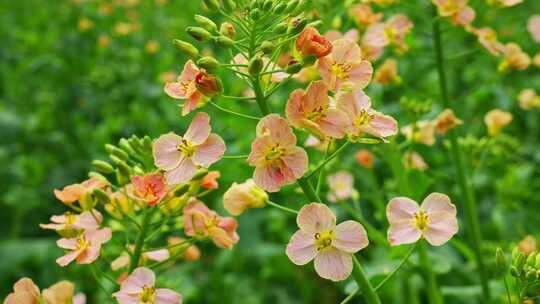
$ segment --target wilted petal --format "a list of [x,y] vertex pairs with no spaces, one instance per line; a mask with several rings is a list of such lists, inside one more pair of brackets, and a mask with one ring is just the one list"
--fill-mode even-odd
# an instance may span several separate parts
[[366,232],[364,228],[360,223],[350,220],[341,223],[336,226],[335,230],[336,238],[333,242],[332,245],[338,249],[350,253],[354,253],[366,247],[369,243],[368,237]]
[[317,233],[333,229],[336,223],[336,218],[334,214],[329,207],[323,204],[317,203],[311,203],[303,206],[300,210],[297,217],[297,224],[301,231],[305,232],[304,233],[313,235]]
[[352,258],[351,254],[338,250],[334,248],[330,248],[319,253],[315,258],[315,269],[319,276],[323,278],[328,279],[334,281],[340,281],[344,280],[348,278],[352,272],[353,265],[352,264]]
[[315,244],[314,235],[308,234],[298,230],[291,238],[288,244],[286,249],[286,253],[289,258],[294,264],[299,265],[304,265],[310,262],[314,258],[317,253],[317,250]]

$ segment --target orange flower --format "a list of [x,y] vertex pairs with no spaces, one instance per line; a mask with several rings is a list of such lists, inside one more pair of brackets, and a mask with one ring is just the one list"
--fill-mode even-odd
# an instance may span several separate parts
[[454,113],[451,109],[446,109],[440,113],[436,118],[435,121],[435,125],[437,130],[439,134],[443,134],[444,135],[447,131],[456,127],[462,124],[464,122],[463,121],[457,118]]
[[311,27],[306,27],[296,40],[296,49],[301,53],[303,57],[314,56],[318,58],[324,57],[329,54],[332,50],[332,45],[328,39],[320,34],[315,28]]
[[209,171],[201,180],[201,187],[205,188],[206,189],[217,189],[219,186],[217,180],[221,175],[219,171]]
[[357,163],[361,166],[365,168],[369,169],[373,168],[374,164],[375,157],[371,151],[364,149],[360,149],[362,150],[357,151],[356,155],[355,155]]
[[394,58],[389,58],[384,61],[382,65],[377,68],[374,78],[374,82],[386,85],[394,84],[399,85],[402,81],[397,72],[397,62]]

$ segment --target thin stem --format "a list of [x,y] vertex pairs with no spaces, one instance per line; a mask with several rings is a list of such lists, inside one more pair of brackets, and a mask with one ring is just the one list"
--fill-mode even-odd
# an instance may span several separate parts
[[265,116],[270,114],[271,112],[270,108],[268,104],[265,96],[262,90],[259,77],[256,77],[252,79],[252,86],[255,93],[257,103],[260,109],[262,114]]
[[105,287],[103,285],[99,279],[95,271],[94,264],[90,265],[91,272],[93,277],[96,282],[96,283],[101,290],[107,295],[109,295],[109,293]]
[[130,262],[130,265],[128,273],[130,273],[137,267],[142,253],[144,242],[146,235],[148,224],[152,213],[150,209],[149,210],[148,208],[144,210],[143,220],[142,221],[141,228],[139,232],[138,237],[136,241],[134,252],[132,258]]
[[383,285],[395,275],[408,260],[418,246],[418,242],[417,241],[410,249],[404,257],[398,266],[389,274],[375,287],[375,291],[379,290]]
[[[319,172],[317,180],[316,188],[316,192],[318,196],[319,195],[322,182],[323,172],[324,174],[324,168],[322,168]],[[327,146],[325,150],[324,159],[325,159],[328,157],[330,149],[332,145],[332,141],[328,142],[327,141]]]
[[218,97],[222,98],[234,100],[255,100],[255,98],[254,97],[242,96],[235,96],[225,95],[221,95]]
[[361,265],[357,259],[355,255],[353,255],[353,262],[354,266],[352,275],[358,285],[359,291],[360,289],[365,300],[368,304],[382,304],[381,300],[376,293],[372,285],[366,275]]
[[506,292],[508,301],[508,304],[512,304],[512,301],[510,291],[507,280],[506,279],[506,275],[504,275],[503,280],[505,287]]
[[244,159],[248,157],[248,155],[225,155],[221,158],[226,159]]
[[[449,134],[451,144],[450,148],[456,173],[456,177],[464,200],[466,222],[468,226],[468,230],[474,252],[480,278],[483,296],[483,301],[490,302],[490,292],[488,282],[488,278],[481,252],[481,246],[482,240],[475,197],[474,193],[470,186],[463,162],[462,155],[455,130],[451,130]],[[435,49],[435,56],[439,77],[439,84],[443,103],[446,108],[452,108],[450,102],[448,93],[444,61],[444,57],[439,20],[436,20],[433,24],[433,37]],[[433,7],[434,16],[437,14],[436,8]]]
[[308,199],[309,201],[313,202],[322,203],[322,201],[309,181],[306,177],[303,177],[297,180],[298,184],[301,188],[304,194]]
[[428,255],[426,245],[424,240],[418,241],[423,243],[419,245],[419,252],[420,262],[422,266],[424,274],[427,280],[428,298],[430,304],[442,304],[443,300],[439,293],[436,279],[435,274],[432,268],[431,262]]
[[296,214],[299,212],[295,210],[281,205],[273,202],[271,201],[267,201],[267,204],[274,207],[282,210],[287,212]]
[[210,100],[209,103],[218,109],[224,112],[241,117],[253,120],[257,120],[258,122],[259,118],[258,117],[252,116],[245,114],[236,112],[225,108]]
[[343,144],[314,169],[310,172],[303,178],[307,179],[314,175],[317,172],[321,169],[329,162],[334,158],[340,154],[350,143],[351,142],[347,141]]

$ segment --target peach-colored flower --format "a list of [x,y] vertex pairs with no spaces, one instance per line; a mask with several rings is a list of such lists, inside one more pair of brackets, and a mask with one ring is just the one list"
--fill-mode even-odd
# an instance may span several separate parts
[[343,222],[336,226],[336,217],[325,204],[311,203],[303,206],[299,212],[296,220],[297,224],[300,229],[291,237],[286,249],[286,254],[293,263],[297,265],[305,265],[314,259],[314,263],[317,274],[323,278],[335,281],[342,281],[349,277],[352,271],[352,255],[358,251],[366,247],[369,243],[365,229],[360,223],[350,220]]
[[145,201],[150,207],[160,202],[167,193],[165,179],[162,174],[158,173],[150,173],[143,176],[136,175],[131,177],[132,184],[134,185],[135,195],[136,197]]
[[164,304],[182,304],[182,296],[173,290],[161,288],[155,288],[155,274],[149,268],[143,267],[139,267],[134,270],[123,282],[119,291],[113,294],[113,297],[121,304],[147,303]]
[[326,136],[336,138],[342,138],[345,134],[345,129],[349,123],[347,115],[340,110],[334,108],[330,108],[328,93],[328,88],[323,81],[315,81],[308,86],[307,90],[297,89],[290,94],[286,107],[286,114],[289,121],[295,128],[302,129],[306,129],[312,132],[317,136],[322,137]]
[[439,134],[443,134],[444,135],[447,131],[457,127],[458,126],[464,123],[463,122],[463,121],[457,118],[454,113],[452,109],[444,109],[435,119],[435,126]]
[[346,92],[340,92],[337,96],[337,107],[349,116],[349,126],[346,128],[348,133],[353,136],[359,136],[365,133],[381,138],[385,138],[397,134],[397,121],[393,118],[376,111],[371,108],[371,103],[370,99],[363,91],[359,90],[360,91]]
[[99,256],[102,244],[103,244],[109,241],[112,233],[110,228],[102,228],[104,229],[86,231],[85,233],[78,237],[69,239],[63,238],[57,241],[57,245],[61,248],[69,250],[65,255],[57,259],[56,262],[61,266],[66,266],[73,261],[76,260],[78,264],[89,264],[95,261]]
[[[82,304],[86,303],[86,299],[85,295],[81,293],[74,295],[74,291],[75,287],[74,284],[68,281],[61,281],[42,291],[44,303],[49,304]],[[23,304],[22,302],[18,304]]]
[[370,5],[364,4],[360,4],[353,6],[351,10],[350,9],[350,14],[357,23],[362,26],[368,26],[372,24],[377,23],[382,19],[383,15],[382,13],[374,13]]
[[103,189],[110,184],[103,180],[92,178],[81,183],[69,185],[65,187],[61,190],[55,189],[54,194],[58,200],[67,205],[70,205],[77,201],[82,205],[80,206],[86,206],[87,201],[90,199],[89,197],[95,189]]
[[202,101],[203,103],[204,95],[197,89],[196,82],[196,78],[200,71],[197,67],[192,60],[188,60],[184,66],[182,73],[178,77],[176,82],[172,82],[166,83],[164,89],[167,94],[171,97],[177,99],[185,99],[187,100],[183,106],[182,115],[186,115],[196,108]]
[[534,108],[535,107],[540,107],[540,98],[533,89],[525,89],[520,92],[518,96],[519,104],[522,109],[526,110],[530,110]]
[[441,246],[451,239],[458,231],[458,225],[456,215],[456,208],[451,202],[449,197],[440,193],[430,193],[424,200],[420,206],[414,201],[406,197],[397,197],[392,199],[387,206],[387,217],[390,224],[388,232],[388,240],[392,246],[417,242],[421,238],[425,238],[432,246]]
[[528,68],[531,63],[531,58],[527,53],[523,52],[521,48],[518,44],[514,43],[507,43],[504,48],[504,59],[501,63],[498,68],[499,72],[505,72],[508,68],[512,68],[518,70],[524,70]]
[[333,42],[334,41],[341,39],[346,39],[354,41],[357,41],[359,37],[359,33],[355,28],[344,33],[338,32],[340,31],[333,30],[326,32],[324,36],[329,40]]
[[413,24],[407,16],[402,14],[391,16],[385,23],[378,23],[370,25],[364,34],[362,44],[376,49],[384,47],[388,45],[396,45],[402,50],[406,50],[405,37],[413,29]]
[[221,175],[219,171],[209,171],[201,180],[201,187],[205,189],[218,189],[219,187],[217,180]]
[[329,186],[328,200],[332,202],[345,201],[351,198],[354,190],[354,178],[351,173],[344,170],[341,170],[334,174],[328,176],[327,178],[328,188]]
[[497,40],[497,35],[496,31],[491,28],[486,27],[478,29],[470,29],[477,37],[479,42],[487,51],[496,56],[499,56],[504,50],[504,45]]
[[386,85],[394,84],[399,85],[402,81],[397,72],[397,61],[392,58],[388,58],[377,68],[375,74],[374,78],[374,82]]
[[371,151],[365,149],[361,149],[360,151],[359,149],[355,155],[357,163],[361,166],[368,169],[372,169],[374,165],[375,157]]
[[307,169],[308,163],[308,157],[306,152],[301,148],[296,146],[297,139],[285,119],[276,114],[270,114],[261,119],[258,123],[256,133],[258,134],[252,144],[252,150],[248,157],[248,163],[255,168],[253,178],[256,184],[265,190],[271,192],[279,191],[282,186],[294,183],[299,178],[303,176]]
[[13,289],[14,292],[9,294],[4,300],[4,304],[38,304],[42,303],[51,304],[85,304],[87,298],[82,294],[74,295],[74,284],[68,281],[61,281],[44,290],[42,294],[41,294],[38,286],[29,278],[22,278],[14,284]]
[[52,223],[48,224],[40,224],[40,227],[44,229],[51,229],[56,231],[63,236],[68,237],[73,237],[75,236],[84,230],[93,230],[98,229],[101,223],[103,218],[101,214],[98,210],[93,209],[92,211],[86,211],[80,214],[76,214],[69,212],[67,212],[62,215],[53,215],[50,219]]
[[231,217],[220,217],[215,211],[211,210],[203,203],[193,198],[185,207],[183,211],[184,227],[185,234],[188,236],[200,238],[211,238],[216,246],[229,249],[240,240],[236,230],[238,225],[236,220]]
[[433,0],[433,2],[437,7],[439,15],[445,17],[450,17],[452,21],[456,24],[463,25],[469,25],[474,19],[476,15],[475,11],[471,7],[467,5],[468,0]]
[[314,56],[317,58],[321,58],[331,53],[332,45],[328,39],[320,34],[318,30],[313,27],[306,27],[298,37],[295,44],[296,48],[300,53],[303,57]]
[[402,128],[401,131],[409,141],[412,141],[416,143],[419,143],[430,146],[434,145],[436,141],[435,134],[435,122],[426,120],[422,120],[417,122],[416,121],[416,126],[408,125]]
[[510,112],[506,112],[499,109],[494,109],[485,114],[484,121],[488,129],[488,134],[491,136],[495,136],[499,134],[503,128],[511,122],[513,118],[512,114]]
[[354,41],[346,39],[340,39],[332,42],[333,46],[332,52],[327,56],[319,59],[317,65],[320,73],[323,80],[332,91],[336,92],[341,89],[364,89],[369,83],[373,73],[373,69],[371,63],[362,59],[360,47]]
[[535,237],[531,235],[527,235],[526,237],[517,244],[517,248],[525,255],[527,256],[534,252],[536,252],[537,248],[537,243]]
[[243,213],[245,209],[252,208],[259,208],[264,207],[269,198],[267,193],[254,183],[253,179],[249,179],[241,184],[234,183],[224,194],[223,199],[224,208],[232,215],[237,216]]
[[377,60],[382,57],[382,56],[384,52],[384,47],[377,47],[369,45],[367,45],[363,40],[361,43],[361,47],[362,55],[364,59],[372,62]]
[[39,304],[40,302],[41,296],[39,288],[35,284],[31,279],[27,278],[22,278],[14,284],[13,289],[14,292],[8,295],[5,300],[3,304]]
[[226,149],[225,144],[221,137],[215,133],[211,133],[210,118],[205,112],[199,112],[194,117],[183,138],[173,133],[169,133],[161,136],[154,142],[153,149],[154,160],[157,167],[165,171],[165,176],[168,184],[178,184],[188,182],[196,173],[197,167],[202,167],[206,168],[220,159],[223,155]]
[[426,163],[424,159],[419,153],[412,151],[413,152],[408,151],[404,154],[403,159],[403,164],[406,169],[414,169],[418,170],[423,171],[429,168],[428,164]]

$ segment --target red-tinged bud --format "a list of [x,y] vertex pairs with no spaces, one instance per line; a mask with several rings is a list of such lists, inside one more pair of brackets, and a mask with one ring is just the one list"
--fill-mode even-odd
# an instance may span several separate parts
[[302,64],[298,62],[299,61],[292,59],[287,66],[286,71],[289,74],[295,74],[299,72],[302,68]]
[[307,57],[313,55],[319,58],[326,56],[332,51],[332,45],[328,39],[320,34],[315,28],[311,27],[306,27],[299,36],[296,41],[296,49],[301,53],[303,57]]
[[199,41],[204,41],[210,39],[212,36],[212,34],[205,29],[201,27],[188,27],[185,31],[195,39]]
[[201,69],[197,74],[195,78],[195,83],[198,90],[203,94],[208,97],[214,97],[219,95],[222,93],[223,89],[221,82],[217,77],[208,73],[205,69]]
[[236,36],[236,30],[232,23],[227,22],[223,22],[225,23],[222,23],[220,29],[220,33],[224,36],[229,37],[227,38],[234,39]]

